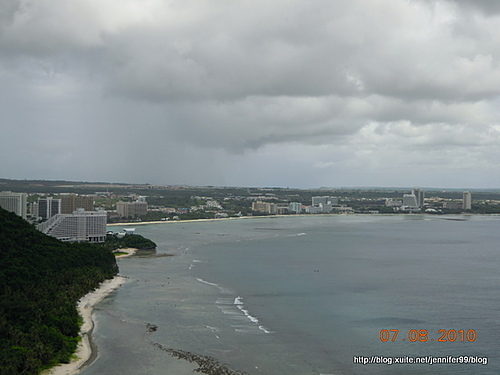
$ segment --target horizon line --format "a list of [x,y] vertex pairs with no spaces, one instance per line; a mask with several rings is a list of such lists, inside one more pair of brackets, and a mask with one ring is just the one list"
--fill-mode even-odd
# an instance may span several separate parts
[[[170,187],[210,188],[239,188],[256,189],[311,190],[410,190],[417,188],[422,190],[433,191],[491,191],[500,190],[500,187],[479,188],[455,187],[441,187],[419,186],[380,186],[372,185],[350,186],[335,186],[305,187],[262,186],[228,185],[213,185],[209,184],[205,185],[177,184],[158,184],[146,182],[122,182],[69,180],[59,179],[24,179],[0,178],[0,181],[31,182],[49,182],[54,183],[61,182],[73,184],[96,185],[132,185],[147,186]],[[0,188],[3,183],[0,182]]]

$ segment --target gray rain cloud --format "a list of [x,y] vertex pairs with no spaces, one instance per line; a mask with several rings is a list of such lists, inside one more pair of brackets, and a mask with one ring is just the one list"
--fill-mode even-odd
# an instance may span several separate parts
[[500,8],[495,1],[438,0],[318,1],[182,1],[146,0],[60,1],[5,0],[0,6],[0,110],[0,155],[5,161],[0,169],[4,177],[119,181],[170,184],[196,184],[311,187],[318,186],[403,186],[498,187],[500,183],[500,128],[498,108],[500,91],[499,52]]

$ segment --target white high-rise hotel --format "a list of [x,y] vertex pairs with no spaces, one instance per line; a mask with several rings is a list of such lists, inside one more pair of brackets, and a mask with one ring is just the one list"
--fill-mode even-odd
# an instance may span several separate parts
[[5,210],[10,211],[25,219],[26,219],[27,215],[27,193],[15,193],[7,191],[2,191],[4,192],[0,192],[0,207],[4,208]]
[[470,192],[468,191],[464,191],[463,194],[463,202],[462,209],[467,210],[471,210],[472,204],[472,197]]
[[71,214],[57,214],[53,216],[47,221],[37,225],[37,229],[48,235],[52,236],[62,241],[79,242],[104,242],[106,238],[107,213],[104,211],[85,211],[81,208]]
[[416,199],[416,203],[417,207],[423,208],[424,206],[425,195],[425,191],[421,189],[417,188],[413,188],[412,193],[415,197]]
[[417,208],[418,206],[418,202],[416,196],[413,194],[404,194],[403,197],[403,204],[402,202],[403,207]]

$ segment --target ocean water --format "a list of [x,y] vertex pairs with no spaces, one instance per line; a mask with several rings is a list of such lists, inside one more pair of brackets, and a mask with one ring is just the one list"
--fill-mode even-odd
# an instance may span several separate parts
[[[86,375],[176,374],[168,365],[169,355],[157,348],[155,344],[212,357],[236,370],[256,374],[500,374],[500,247],[500,217],[495,216],[347,215],[242,219],[203,222],[138,225],[135,231],[158,243],[158,255],[172,254],[172,257],[130,258],[119,260],[120,274],[130,279],[117,292],[100,303],[95,313],[97,322],[94,338],[99,354],[95,362],[82,373]],[[454,358],[457,362],[474,361],[488,363],[422,364],[394,363],[397,359],[407,362],[414,358],[428,356]],[[393,361],[392,365],[374,363],[362,364],[361,356],[373,362]],[[159,327],[155,332],[148,332],[147,323]]]

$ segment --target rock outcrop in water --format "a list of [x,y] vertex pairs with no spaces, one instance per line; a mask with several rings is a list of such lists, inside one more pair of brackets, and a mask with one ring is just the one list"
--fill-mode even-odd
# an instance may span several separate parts
[[193,372],[197,372],[209,375],[250,375],[246,372],[236,371],[231,369],[226,365],[220,363],[219,361],[212,357],[195,354],[187,351],[169,348],[164,347],[164,346],[158,343],[153,343],[153,345],[161,350],[166,352],[171,355],[180,359],[186,360],[191,363],[195,363],[200,367]]

